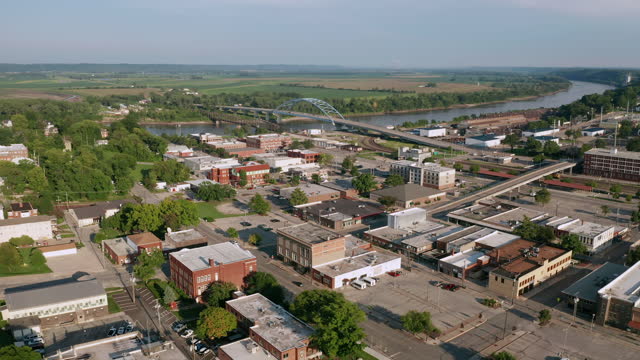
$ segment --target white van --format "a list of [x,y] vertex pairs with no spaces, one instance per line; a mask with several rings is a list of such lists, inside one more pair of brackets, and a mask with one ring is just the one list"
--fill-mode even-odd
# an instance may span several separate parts
[[368,286],[367,285],[364,281],[360,280],[356,280],[356,281],[351,282],[351,286],[355,287],[357,289],[364,289]]
[[369,286],[375,286],[377,282],[376,280],[370,277],[365,277],[361,279],[360,280],[364,282]]

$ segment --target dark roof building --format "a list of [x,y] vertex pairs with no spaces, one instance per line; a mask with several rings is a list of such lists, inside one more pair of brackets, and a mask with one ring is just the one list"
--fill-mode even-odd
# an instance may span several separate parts
[[441,190],[410,183],[393,187],[378,190],[371,192],[370,197],[373,200],[378,201],[383,197],[392,197],[396,199],[396,206],[404,208],[408,208],[412,206],[425,204],[443,199],[446,197],[446,192]]
[[361,224],[362,220],[385,212],[379,205],[368,202],[345,199],[340,198],[335,200],[312,203],[296,206],[296,215],[305,220],[310,220],[322,225],[336,230],[340,230]]

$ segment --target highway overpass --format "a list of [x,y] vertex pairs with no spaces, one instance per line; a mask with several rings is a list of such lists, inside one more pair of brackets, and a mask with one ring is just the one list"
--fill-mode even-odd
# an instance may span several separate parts
[[434,214],[451,211],[456,208],[482,200],[500,195],[549,175],[571,168],[577,164],[566,162],[557,162],[528,172],[507,180],[503,181],[484,189],[482,189],[459,199],[457,199],[439,206],[427,209],[429,214]]

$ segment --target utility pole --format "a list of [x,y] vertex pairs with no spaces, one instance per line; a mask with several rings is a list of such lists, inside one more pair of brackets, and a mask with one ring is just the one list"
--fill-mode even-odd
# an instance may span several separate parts
[[578,293],[577,292],[575,298],[574,296],[574,301],[573,318],[573,322],[575,325],[576,320],[577,310],[577,306],[580,299],[577,296]]
[[130,278],[132,289],[132,301],[135,305],[135,278],[133,274],[132,275],[131,273]]

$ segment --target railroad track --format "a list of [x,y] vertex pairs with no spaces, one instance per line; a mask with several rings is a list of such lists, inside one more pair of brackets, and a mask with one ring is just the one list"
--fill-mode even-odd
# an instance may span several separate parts
[[367,149],[383,153],[394,153],[395,151],[394,149],[386,147],[376,143],[372,137],[364,137],[362,141],[362,146]]

